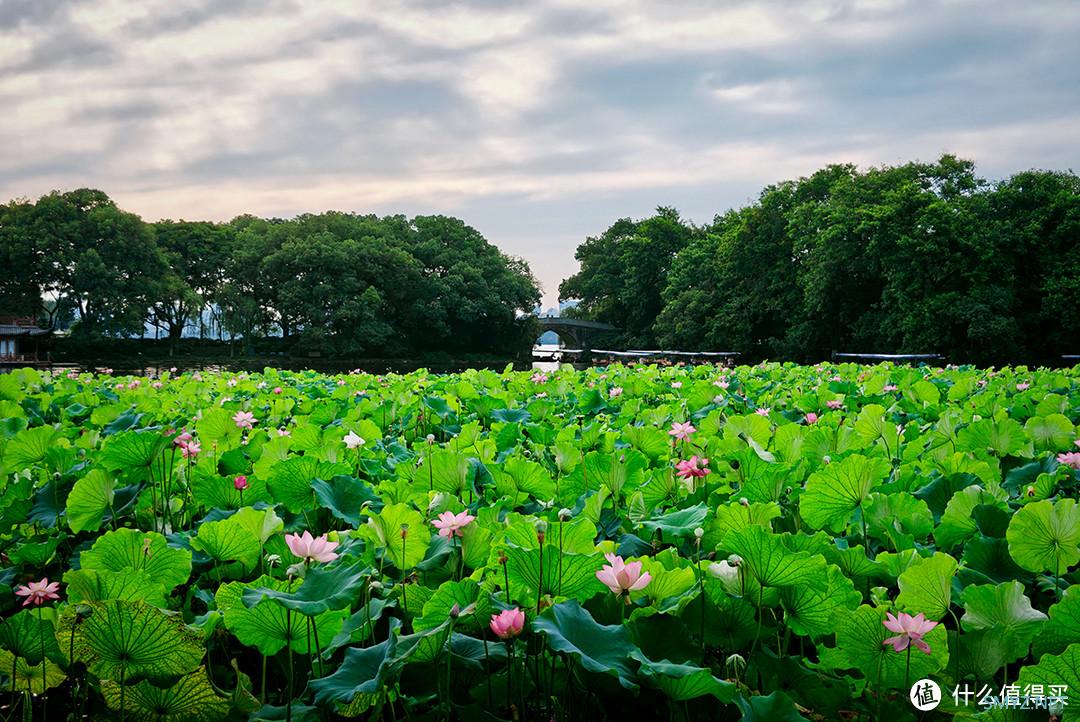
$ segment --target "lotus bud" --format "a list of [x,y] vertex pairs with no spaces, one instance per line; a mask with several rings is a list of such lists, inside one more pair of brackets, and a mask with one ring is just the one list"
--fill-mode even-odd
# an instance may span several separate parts
[[383,589],[383,585],[381,581],[376,580],[372,580],[369,584],[369,588],[373,591],[379,591]]
[[455,602],[452,606],[449,611],[449,615],[451,619],[456,619],[460,616],[461,612],[461,608],[459,604]]
[[739,504],[742,506],[747,507],[749,506],[749,502],[747,498],[742,496],[739,500]]
[[1027,490],[1027,496],[1030,497],[1034,497],[1036,494],[1036,490],[1034,486],[1028,486],[1026,492]]
[[435,438],[434,434],[428,434],[426,437],[426,442],[429,446],[430,445],[434,444],[435,440]]
[[409,525],[407,524],[401,524],[400,529],[400,536],[402,540],[406,539],[408,535]]
[[558,516],[561,521],[566,521],[572,517],[572,513],[570,509],[566,508],[559,509]]
[[725,660],[725,665],[729,672],[730,673],[736,676],[740,674],[746,669],[747,663],[745,658],[738,654],[732,654]]
[[290,566],[286,571],[286,575],[289,577],[303,577],[305,570],[305,565],[302,563],[298,563]]
[[704,528],[698,527],[694,529],[694,535],[696,539],[700,541],[704,535]]
[[738,554],[733,554],[728,557],[728,563],[735,567],[740,566],[743,560]]
[[534,525],[539,543],[543,545],[548,525],[547,521],[539,518]]

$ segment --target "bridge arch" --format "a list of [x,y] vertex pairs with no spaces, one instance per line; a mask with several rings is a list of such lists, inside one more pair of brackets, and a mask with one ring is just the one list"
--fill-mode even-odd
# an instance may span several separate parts
[[563,317],[541,316],[538,320],[542,332],[553,331],[570,347],[585,350],[592,349],[592,338],[597,334],[618,331],[616,327],[610,324]]

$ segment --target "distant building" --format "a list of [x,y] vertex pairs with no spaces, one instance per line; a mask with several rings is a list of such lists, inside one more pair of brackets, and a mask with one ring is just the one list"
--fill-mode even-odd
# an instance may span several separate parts
[[49,330],[38,326],[36,321],[31,317],[26,317],[0,314],[0,365],[13,366],[34,365],[45,361],[39,351],[38,341],[41,337],[50,334]]

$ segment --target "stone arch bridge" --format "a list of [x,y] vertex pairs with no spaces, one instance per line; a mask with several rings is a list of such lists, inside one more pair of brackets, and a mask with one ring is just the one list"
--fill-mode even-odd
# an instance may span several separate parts
[[592,338],[598,334],[618,331],[619,329],[610,324],[564,317],[542,316],[537,318],[542,332],[553,331],[570,347],[587,351],[592,348]]

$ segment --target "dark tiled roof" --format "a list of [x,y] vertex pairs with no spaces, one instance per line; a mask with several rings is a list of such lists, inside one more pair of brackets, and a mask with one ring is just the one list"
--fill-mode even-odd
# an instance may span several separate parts
[[49,333],[48,329],[11,324],[0,324],[0,336],[31,336],[44,335]]

